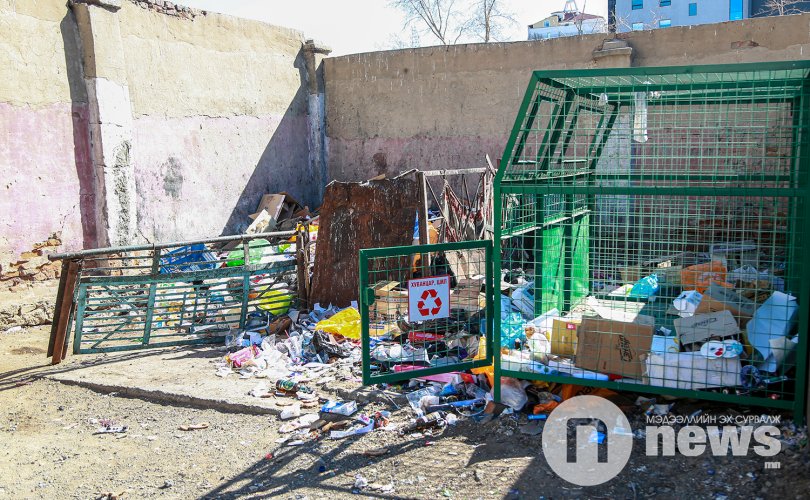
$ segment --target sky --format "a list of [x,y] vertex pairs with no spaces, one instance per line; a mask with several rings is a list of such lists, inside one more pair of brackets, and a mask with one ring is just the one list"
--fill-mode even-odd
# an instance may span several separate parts
[[[411,29],[403,30],[404,17],[396,8],[389,6],[388,0],[309,0],[301,3],[284,0],[178,0],[177,3],[192,7],[258,20],[303,31],[307,38],[312,38],[331,47],[333,56],[395,48],[395,39],[410,40]],[[501,0],[504,9],[512,12],[517,22],[508,32],[504,33],[503,41],[522,41],[527,39],[527,26],[546,17],[552,12],[563,8],[566,0]],[[589,13],[607,17],[607,0],[577,0],[579,8]],[[421,46],[436,45],[436,41],[427,34],[420,38]]]

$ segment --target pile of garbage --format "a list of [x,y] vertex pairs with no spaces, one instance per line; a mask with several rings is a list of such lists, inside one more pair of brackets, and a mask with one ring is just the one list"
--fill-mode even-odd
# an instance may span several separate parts
[[508,370],[569,376],[589,380],[617,380],[630,384],[643,384],[670,388],[710,390],[778,399],[792,393],[796,374],[796,364],[793,357],[799,340],[797,299],[785,289],[784,266],[777,263],[766,269],[757,269],[749,261],[763,261],[755,244],[738,244],[715,248],[708,254],[681,254],[622,268],[613,273],[596,273],[590,294],[580,297],[565,313],[554,307],[537,316],[535,311],[537,284],[518,270],[505,274],[501,304],[502,367]]
[[359,361],[360,315],[355,307],[340,309],[335,307],[323,308],[317,303],[313,311],[306,315],[292,308],[277,316],[268,311],[257,311],[249,314],[244,328],[233,330],[225,337],[225,345],[231,351],[219,362],[217,374],[222,377],[236,373],[241,378],[261,378],[273,383],[282,379],[293,378],[297,382],[302,381],[323,384],[336,379],[357,380],[354,367]]

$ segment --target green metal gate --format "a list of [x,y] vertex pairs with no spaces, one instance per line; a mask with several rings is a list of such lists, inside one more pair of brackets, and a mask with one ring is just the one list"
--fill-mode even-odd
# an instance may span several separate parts
[[63,259],[72,273],[63,272],[49,351],[57,364],[62,358],[73,331],[73,354],[121,351],[179,345],[221,343],[230,329],[243,329],[247,322],[268,322],[305,301],[308,235],[305,230],[234,236],[187,242],[90,250],[68,254],[53,255],[51,259]]
[[360,281],[359,287],[362,338],[363,383],[368,385],[493,365],[493,310],[492,241],[466,241],[464,242],[368,249],[361,249],[359,257]]
[[806,393],[810,286],[810,247],[807,230],[810,211],[810,61],[734,65],[546,71],[533,72],[495,180],[495,269],[511,276],[511,290],[504,293],[503,307],[513,309],[533,291],[534,307],[520,310],[531,338],[519,345],[501,329],[510,325],[501,320],[516,311],[501,309],[502,300],[495,300],[495,343],[504,354],[495,358],[496,381],[499,375],[790,409],[802,418]]

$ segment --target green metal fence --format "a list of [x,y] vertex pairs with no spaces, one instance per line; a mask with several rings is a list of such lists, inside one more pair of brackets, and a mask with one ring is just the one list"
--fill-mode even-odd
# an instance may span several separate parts
[[810,169],[810,61],[737,65],[554,71],[534,71],[495,180],[496,271],[501,273],[504,301],[495,300],[495,343],[505,351],[495,359],[496,380],[500,375],[791,409],[802,417],[806,388],[810,247],[808,240]]
[[[199,241],[135,247],[109,248],[53,256],[54,259],[65,259],[78,269],[69,288],[75,290],[69,297],[59,297],[65,307],[57,307],[51,343],[68,342],[72,331],[74,354],[118,351],[177,345],[220,343],[231,329],[243,329],[249,323],[256,328],[299,306],[301,272],[308,262],[303,256],[301,241],[306,238],[306,230],[218,238]],[[68,331],[56,336],[60,324]],[[60,321],[59,314],[69,314],[69,319]],[[52,345],[51,354],[60,350]]]
[[369,249],[361,249],[359,258],[360,280],[360,306],[362,330],[363,383],[368,385],[492,365],[492,304],[493,282],[491,273],[492,241],[467,241],[465,242]]

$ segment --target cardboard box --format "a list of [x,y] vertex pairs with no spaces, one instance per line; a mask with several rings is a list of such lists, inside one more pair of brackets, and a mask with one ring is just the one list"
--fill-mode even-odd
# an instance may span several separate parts
[[551,354],[562,356],[572,356],[576,354],[577,340],[577,329],[581,323],[581,319],[554,319],[553,322],[551,336],[550,340],[551,344]]
[[607,374],[613,374],[637,379],[641,379],[644,371],[644,357],[648,354],[652,340],[654,327],[650,325],[646,325],[591,318],[583,318],[582,322],[577,331],[578,340],[576,354],[575,366]]
[[663,354],[666,353],[676,353],[680,351],[680,343],[677,336],[669,335],[654,335],[653,338],[650,350],[653,353]]
[[758,307],[758,304],[751,300],[740,295],[733,290],[718,285],[713,283],[708,288],[696,310],[696,314],[702,314],[722,311],[726,310],[730,311],[737,321],[740,328],[744,328],[747,323],[751,318]]
[[681,353],[650,354],[646,361],[647,375],[644,381],[650,385],[673,388],[686,389],[701,389],[715,387],[732,387],[740,385],[740,375],[741,367],[739,358],[708,358],[697,352],[679,352]]
[[692,344],[705,341],[711,338],[722,338],[739,335],[741,330],[731,312],[727,310],[706,314],[697,314],[691,317],[683,318],[678,318],[674,320],[675,329],[682,345],[686,346]]
[[481,288],[484,283],[484,279],[460,279],[456,288],[451,293],[451,307],[455,309],[463,309],[473,314],[486,307],[486,295],[480,292]]
[[408,293],[400,288],[400,283],[395,281],[382,281],[374,284],[375,296],[375,301],[371,310],[371,316],[374,320],[393,321],[408,313]]
[[619,270],[623,282],[628,283],[634,283],[640,279],[653,273],[657,274],[659,279],[659,283],[665,283],[673,285],[677,285],[681,283],[681,272],[684,266],[695,264],[698,258],[697,254],[689,252],[682,252],[648,260],[636,265],[629,265],[624,267],[620,267]]
[[294,213],[304,208],[298,201],[285,192],[281,192],[274,194],[266,194],[262,197],[255,213],[248,216],[252,219],[256,219],[260,214],[265,209],[274,222],[278,222],[292,217]]

